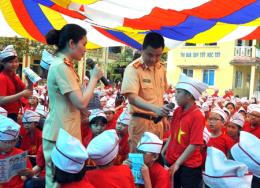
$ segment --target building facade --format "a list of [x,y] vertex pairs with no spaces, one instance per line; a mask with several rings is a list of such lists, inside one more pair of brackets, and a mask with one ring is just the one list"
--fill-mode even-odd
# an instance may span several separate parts
[[246,41],[238,40],[236,41],[219,43],[203,44],[196,45],[194,44],[186,43],[168,52],[167,75],[169,82],[174,85],[177,83],[180,73],[182,72],[189,76],[202,81],[210,86],[208,88],[218,88],[221,96],[228,89],[232,89],[235,94],[241,97],[245,96],[250,97],[255,96],[260,98],[259,92],[260,90],[260,60],[258,54],[259,49],[254,46],[260,41]]

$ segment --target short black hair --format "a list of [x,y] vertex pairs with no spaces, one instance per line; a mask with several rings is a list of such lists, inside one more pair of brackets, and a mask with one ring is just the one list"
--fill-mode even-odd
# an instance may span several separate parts
[[63,184],[75,182],[81,181],[84,178],[86,170],[85,165],[83,168],[79,173],[74,173],[76,174],[66,172],[62,170],[55,166],[55,171],[53,179],[54,182],[58,182],[59,184]]
[[2,72],[4,69],[4,64],[10,61],[11,61],[17,57],[18,56],[11,56],[7,57],[1,60],[0,68],[0,72]]
[[147,34],[145,35],[147,36],[145,36],[142,48],[143,50],[147,48],[149,46],[156,49],[162,47],[164,50],[165,45],[164,42],[164,38],[159,34],[155,32],[151,32]]
[[139,58],[140,56],[141,58],[141,52],[140,51],[136,51],[133,56],[132,62],[133,61]]
[[230,102],[229,102],[224,106],[227,107],[228,105],[232,105],[235,110],[235,106],[234,103]]
[[11,61],[17,57],[18,56],[10,56],[5,58],[0,62],[5,63]]
[[102,121],[103,124],[107,124],[108,123],[106,118],[105,118],[102,116],[96,116],[98,117],[94,117],[90,122],[90,126],[92,124],[98,123],[96,122]]

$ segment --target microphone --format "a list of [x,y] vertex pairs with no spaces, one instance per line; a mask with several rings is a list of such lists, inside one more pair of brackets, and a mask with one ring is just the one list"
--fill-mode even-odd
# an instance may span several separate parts
[[[95,62],[90,58],[89,57],[86,61],[86,64],[89,65],[89,66],[92,70],[95,66]],[[108,80],[103,76],[102,76],[100,80],[101,80],[102,83],[106,86],[110,85],[109,84]]]
[[[169,103],[168,105],[167,103],[167,108],[171,109],[172,111],[174,109],[175,105],[174,103]],[[162,120],[163,116],[158,116],[154,121],[155,125],[156,124]]]

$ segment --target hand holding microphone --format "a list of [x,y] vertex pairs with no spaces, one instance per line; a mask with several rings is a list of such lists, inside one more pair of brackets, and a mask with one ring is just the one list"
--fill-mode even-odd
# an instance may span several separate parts
[[[174,103],[171,103],[167,104],[168,105],[162,107],[163,109],[161,110],[167,110],[168,114],[169,112],[169,111],[173,110],[175,106],[175,104]],[[155,125],[156,124],[162,120],[163,116],[158,116],[154,121]],[[166,106],[167,109],[165,109]]]
[[91,59],[89,57],[86,61],[87,65],[92,69],[92,73],[91,76],[97,76],[98,78],[99,79],[100,79],[105,86],[108,86],[109,84],[108,80],[103,76],[103,71],[101,76],[100,74],[100,71],[98,72],[97,73],[98,69],[96,64],[95,66],[95,62]]

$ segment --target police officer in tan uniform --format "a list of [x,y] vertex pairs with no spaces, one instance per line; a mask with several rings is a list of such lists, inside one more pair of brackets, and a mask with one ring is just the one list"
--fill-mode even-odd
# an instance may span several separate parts
[[79,78],[74,68],[74,61],[80,61],[84,55],[86,51],[87,38],[85,29],[75,24],[67,24],[60,30],[52,30],[47,33],[46,38],[47,44],[57,46],[57,51],[49,69],[47,81],[50,111],[44,125],[43,132],[43,149],[46,166],[46,177],[45,179],[46,183],[45,188],[56,188],[61,186],[58,183],[53,181],[55,168],[51,160],[51,155],[52,151],[55,146],[59,131],[61,128],[68,132],[72,136],[76,138],[80,141],[82,140],[81,132],[80,111],[86,108],[94,92],[94,90],[98,81],[103,75],[101,69],[96,66],[91,72],[89,83],[84,94],[82,92],[80,87]]
[[166,71],[160,59],[163,52],[164,46],[164,40],[162,36],[154,32],[150,32],[145,36],[142,48],[142,53],[141,57],[135,60],[130,64],[129,64],[125,70],[124,76],[122,84],[121,93],[127,97],[129,101],[130,105],[130,112],[132,115],[131,121],[129,126],[129,130],[130,152],[135,151],[136,146],[143,133],[146,131],[152,132],[162,138],[163,134],[163,126],[162,122],[156,123],[153,121],[159,116],[167,116],[170,109],[163,105],[163,95],[168,87],[166,77]]

